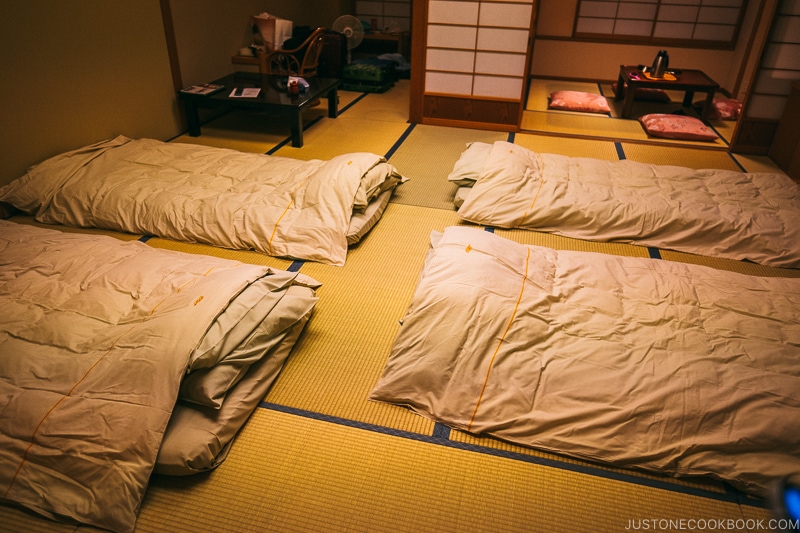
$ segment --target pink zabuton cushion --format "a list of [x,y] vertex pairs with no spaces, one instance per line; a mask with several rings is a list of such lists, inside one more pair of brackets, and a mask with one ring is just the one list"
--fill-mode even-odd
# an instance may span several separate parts
[[686,140],[707,141],[713,141],[717,139],[718,135],[697,118],[685,116],[669,114],[649,114],[638,118],[649,135],[657,137]]
[[550,94],[550,100],[548,108],[552,109],[598,113],[610,113],[610,109],[606,98],[601,95],[577,91],[556,91]]
[[[715,96],[713,100],[711,108],[708,113],[707,118],[711,120],[735,120],[739,117],[742,107],[742,103],[735,99],[719,96]],[[701,109],[704,105],[704,101],[699,101],[694,103],[695,107]]]

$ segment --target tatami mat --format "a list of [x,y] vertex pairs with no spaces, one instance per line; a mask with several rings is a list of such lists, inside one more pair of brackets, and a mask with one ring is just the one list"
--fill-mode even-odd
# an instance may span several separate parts
[[543,246],[559,250],[567,250],[593,252],[597,252],[618,255],[638,257],[649,257],[647,247],[618,243],[609,243],[586,241],[547,233],[518,229],[505,230],[496,228],[495,234],[522,244]]
[[[623,479],[630,482],[658,486],[666,490],[702,492],[705,497],[716,499],[724,499],[729,496],[724,485],[716,480],[683,478],[679,479],[656,475],[642,471],[634,471],[586,462],[568,457],[521,446],[491,438],[471,434],[456,430],[452,430],[448,436],[451,441],[463,444],[477,449],[486,448],[493,450],[502,455],[519,460],[537,460],[542,463],[555,464],[554,468],[559,468],[583,471],[591,475],[610,477],[617,479]],[[519,456],[533,458],[524,459]]]
[[569,137],[558,137],[544,134],[522,133],[516,133],[514,143],[536,152],[558,154],[573,157],[588,157],[614,161],[620,158],[614,141],[602,141]]
[[630,521],[652,518],[680,520],[689,517],[742,517],[742,510],[734,503],[713,500],[551,467],[533,462],[519,461],[488,453],[473,453],[439,441],[410,439],[260,408],[240,435],[228,460],[212,474],[191,479],[155,478],[139,517],[138,532],[182,531],[293,532],[323,531],[328,532],[378,531],[383,532],[495,532],[500,531],[617,532],[632,528]]
[[762,276],[789,277],[800,277],[800,270],[794,269],[773,268],[748,262],[722,259],[696,255],[668,250],[660,250],[661,259],[682,262],[707,266],[720,270],[727,270],[749,275]]
[[659,165],[673,165],[699,169],[713,168],[736,171],[743,171],[727,151],[720,151],[664,146],[659,146],[630,143],[622,143],[622,149],[627,159],[640,162]]
[[783,173],[783,171],[773,160],[766,156],[749,155],[741,154],[731,154],[734,160],[738,162],[746,172],[756,173],[756,172],[779,173]]
[[615,140],[622,139],[647,140],[647,136],[638,122],[634,120],[611,119],[605,116],[589,113],[560,113],[549,111],[524,111],[521,123],[521,130],[526,131],[555,134],[565,134]]
[[467,143],[476,142],[491,143],[508,138],[508,133],[424,125],[416,125],[390,160],[401,173],[411,179],[396,191],[392,202],[450,210],[454,209],[453,200],[457,187],[448,181],[447,177],[461,154],[467,147]]
[[407,117],[408,80],[401,80],[389,92],[362,94],[353,106],[340,106],[341,112],[337,119],[323,118],[304,132],[304,147],[296,148],[288,144],[275,151],[275,155],[307,160],[312,159],[328,159],[348,152],[369,152],[384,156],[388,153],[408,128]]
[[324,118],[304,133],[304,145],[301,149],[293,147],[289,144],[282,146],[274,155],[306,160],[315,159],[327,160],[344,153],[359,152],[371,152],[382,156],[387,154],[409,126],[403,123],[382,122],[378,123],[360,118],[352,118],[345,112],[336,119]]
[[[371,121],[404,123],[408,122],[408,112],[410,84],[409,80],[398,80],[390,90],[382,93],[367,93],[359,96],[358,104],[347,110],[348,117]],[[340,101],[340,109],[347,106],[342,106]],[[351,92],[348,94],[360,94]],[[346,90],[341,92],[347,94]]]
[[429,245],[431,232],[457,223],[456,213],[390,203],[382,220],[358,246],[350,251],[344,269],[308,262],[300,270],[323,284],[318,293],[320,300],[297,348],[267,397],[268,402],[363,422],[430,434],[432,423],[399,408],[366,400],[383,369],[402,318],[410,301]]

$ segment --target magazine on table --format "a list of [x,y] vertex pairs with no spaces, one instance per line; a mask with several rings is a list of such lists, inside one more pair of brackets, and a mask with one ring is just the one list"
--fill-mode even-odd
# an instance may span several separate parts
[[187,87],[181,90],[181,92],[191,94],[203,95],[207,95],[215,93],[223,89],[225,87],[222,85],[214,84],[210,83],[206,83]]
[[258,96],[262,88],[254,87],[236,87],[229,95],[229,97],[234,97],[253,98]]

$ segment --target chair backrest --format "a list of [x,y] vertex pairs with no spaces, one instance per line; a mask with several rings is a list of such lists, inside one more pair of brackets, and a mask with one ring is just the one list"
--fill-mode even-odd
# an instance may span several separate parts
[[305,41],[295,48],[290,50],[276,50],[259,57],[260,72],[264,73],[282,75],[291,75],[305,77],[312,77],[317,75],[321,53],[324,43],[324,37],[325,29],[321,27],[315,30]]
[[308,48],[306,50],[301,67],[302,72],[301,76],[306,77],[316,76],[318,72],[319,63],[324,44],[324,28],[318,28],[309,38]]

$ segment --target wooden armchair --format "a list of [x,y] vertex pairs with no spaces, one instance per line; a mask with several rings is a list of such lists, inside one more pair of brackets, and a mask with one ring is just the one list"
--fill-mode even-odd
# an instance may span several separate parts
[[259,69],[262,74],[274,74],[288,76],[298,76],[306,78],[317,76],[319,61],[323,46],[324,28],[320,27],[315,30],[308,38],[296,48],[291,50],[278,50],[263,52],[259,52]]

